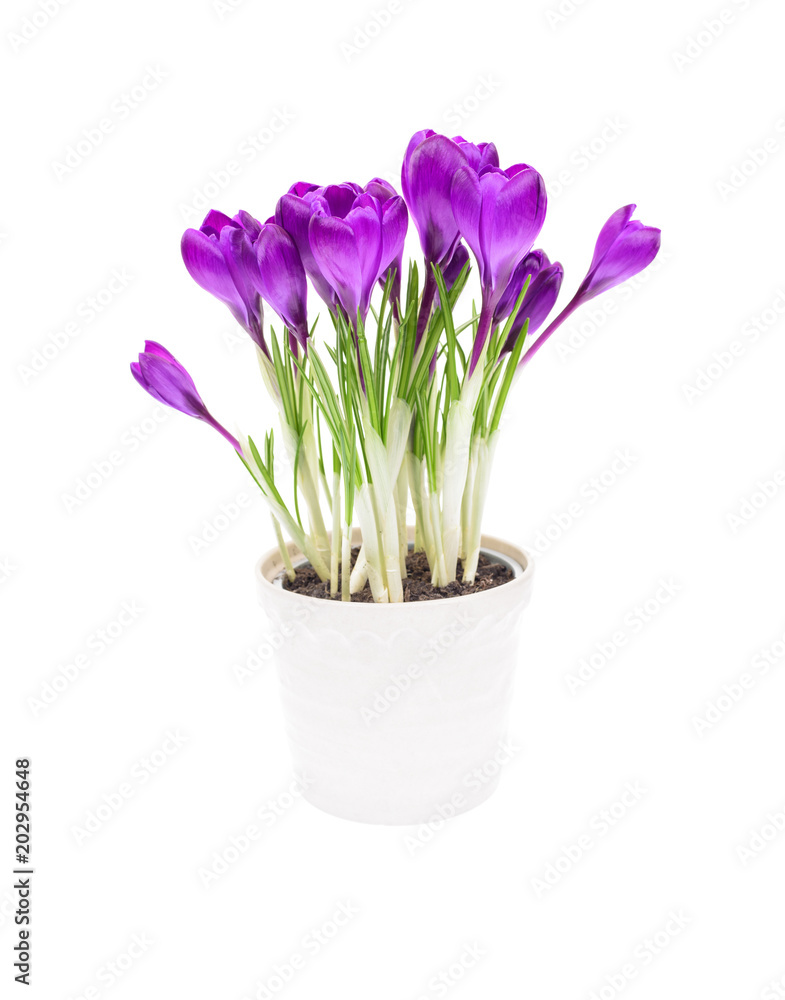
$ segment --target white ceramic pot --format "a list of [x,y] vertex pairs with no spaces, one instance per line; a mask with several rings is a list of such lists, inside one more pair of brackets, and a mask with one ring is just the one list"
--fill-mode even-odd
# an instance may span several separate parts
[[[534,563],[525,551],[494,537],[482,536],[482,549],[490,558],[511,564],[516,577],[504,585],[466,596],[432,601],[380,605],[315,599],[286,590],[279,583],[283,565],[278,549],[269,551],[255,566],[259,599],[281,642],[275,656],[294,770],[304,778],[304,798],[324,811],[350,820],[387,824],[417,824],[467,811],[487,799],[496,787],[509,707],[518,652],[518,627],[531,590]],[[289,547],[295,565],[304,558],[295,545]]]

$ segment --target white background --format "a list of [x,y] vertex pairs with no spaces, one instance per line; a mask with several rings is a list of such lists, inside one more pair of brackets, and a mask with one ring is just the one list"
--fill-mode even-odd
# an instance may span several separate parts
[[[3,5],[3,187],[0,258],[4,281],[2,574],[3,668],[0,845],[0,984],[13,994],[11,910],[14,758],[33,760],[33,996],[48,999],[109,996],[241,1000],[300,952],[308,962],[284,988],[286,998],[512,997],[754,1000],[785,975],[782,897],[785,837],[766,817],[785,811],[783,700],[785,693],[783,368],[785,100],[782,87],[783,10],[777,0],[634,3],[612,0],[515,4],[408,0],[334,4],[139,0],[135,4],[71,0],[49,17],[31,0]],[[519,749],[493,799],[408,851],[403,829],[354,826],[295,801],[223,877],[206,888],[199,874],[292,779],[270,660],[242,684],[235,673],[266,637],[251,578],[254,560],[273,543],[269,520],[229,447],[202,425],[173,413],[162,422],[127,370],[146,337],[162,341],[184,362],[216,416],[261,437],[271,418],[249,343],[224,308],[193,284],[179,259],[179,234],[205,213],[190,207],[207,185],[210,205],[266,218],[290,182],[395,177],[410,133],[427,127],[498,143],[503,165],[526,160],[545,174],[551,202],[540,244],[566,267],[565,300],[584,275],[599,227],[615,208],[635,200],[640,220],[663,228],[662,258],[646,279],[609,293],[569,321],[518,383],[498,453],[485,529],[539,551],[535,596],[526,616],[510,735]],[[317,955],[305,952],[301,940],[347,900],[359,912]],[[647,790],[605,836],[598,818],[630,781]],[[126,782],[134,794],[81,843],[78,827]],[[440,993],[428,982],[472,945],[484,955]],[[143,610],[108,647],[97,638],[126,602]],[[599,497],[587,483],[609,469],[619,448],[635,459]],[[137,777],[171,731],[186,739],[145,782]],[[107,119],[112,129],[81,158],[66,153]],[[644,942],[668,925],[670,910],[684,914],[654,958]],[[52,698],[43,693],[82,654],[87,665]],[[695,724],[746,673],[753,686],[721,700],[709,727]],[[595,653],[588,680],[572,691],[567,678]],[[124,113],[115,101],[141,85],[146,98]],[[574,864],[561,853],[585,835],[592,844]],[[556,863],[562,872],[547,890],[535,883]],[[226,527],[221,506],[248,503]]]

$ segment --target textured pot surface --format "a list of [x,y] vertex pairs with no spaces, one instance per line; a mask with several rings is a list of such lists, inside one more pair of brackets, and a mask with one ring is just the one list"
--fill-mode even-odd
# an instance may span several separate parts
[[[518,648],[518,625],[530,594],[534,564],[525,552],[499,539],[483,535],[482,549],[512,565],[517,575],[508,584],[466,596],[432,601],[382,605],[321,600],[286,591],[277,581],[283,568],[279,550],[272,550],[255,566],[259,601],[284,640],[275,655],[294,770],[308,778],[303,797],[328,813],[368,823],[405,824],[423,823],[446,812],[462,813],[484,801],[495,788],[499,776],[478,778],[471,773],[492,763],[504,738]],[[291,544],[292,561],[302,560],[302,554]]]

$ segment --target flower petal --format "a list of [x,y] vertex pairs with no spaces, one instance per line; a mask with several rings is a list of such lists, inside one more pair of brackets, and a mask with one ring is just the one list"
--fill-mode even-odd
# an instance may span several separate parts
[[591,272],[606,253],[629,222],[636,207],[634,203],[619,209],[613,213],[603,226],[598,237],[589,270]]
[[485,272],[486,268],[480,238],[480,226],[482,202],[482,195],[479,179],[475,171],[466,166],[460,166],[455,173],[451,190],[451,206],[460,234],[464,238],[477,259],[481,280],[485,282]]
[[181,365],[172,363],[157,355],[149,355],[144,353],[139,356],[139,369],[144,386],[161,401],[185,414],[202,419],[208,414],[205,406],[191,378]]
[[[503,290],[509,281],[514,267],[529,251],[542,228],[546,214],[547,202],[544,181],[538,172],[532,168],[527,168],[513,175],[501,188],[495,198],[494,210],[490,227],[484,235],[485,239],[493,283]],[[484,173],[480,179],[484,187],[491,173]],[[483,224],[485,224],[485,211],[486,189],[483,193]]]
[[353,323],[356,319],[362,296],[362,274],[354,233],[350,225],[344,220],[317,213],[312,216],[309,225],[309,241],[316,265],[337,294],[342,306]]
[[466,155],[457,145],[445,136],[434,134],[424,139],[412,152],[409,161],[405,163],[402,178],[406,201],[419,234],[421,245],[427,261],[441,262],[452,255],[458,236],[458,229],[451,201],[451,188],[456,171],[467,165]]
[[188,272],[199,286],[242,314],[246,313],[245,306],[230,273],[225,257],[216,240],[195,229],[188,229],[183,235],[181,243],[182,257]]
[[306,308],[307,296],[306,274],[294,240],[282,227],[272,224],[263,226],[256,243],[256,256],[258,264],[259,289],[263,297],[304,345],[308,335],[308,325]]
[[[317,203],[316,199],[303,197],[291,193],[281,197],[277,205],[274,222],[286,230],[295,242],[303,265],[317,293],[331,308],[334,304],[335,300],[333,289],[320,270],[312,251],[309,239],[309,224]],[[302,185],[311,189],[303,193],[311,196],[317,187],[309,185]]]
[[400,196],[394,195],[382,205],[382,231],[381,272],[385,271],[391,263],[400,257],[403,247],[408,227],[408,214],[404,200]]
[[637,274],[650,264],[660,249],[661,230],[651,227],[641,226],[633,228],[636,224],[628,223],[627,227],[616,239],[584,282],[579,291],[583,298],[591,298]]

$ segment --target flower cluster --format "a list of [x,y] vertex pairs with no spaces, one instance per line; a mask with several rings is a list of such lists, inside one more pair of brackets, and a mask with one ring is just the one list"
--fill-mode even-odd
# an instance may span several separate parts
[[[634,204],[617,209],[600,230],[589,269],[569,302],[536,337],[555,307],[564,277],[563,267],[535,245],[545,222],[547,199],[543,178],[524,162],[502,168],[496,146],[424,130],[414,134],[406,150],[401,173],[402,196],[384,179],[327,185],[297,182],[281,198],[264,224],[243,210],[231,217],[213,209],[199,228],[185,231],[181,246],[184,265],[197,284],[223,302],[254,342],[265,384],[279,410],[283,442],[294,474],[285,488],[275,480],[273,431],[267,433],[261,450],[250,437],[235,437],[211,416],[184,367],[164,348],[151,340],[131,367],[134,377],[155,399],[211,425],[233,445],[267,500],[289,577],[294,577],[283,527],[331,590],[345,600],[368,583],[377,602],[400,601],[409,545],[406,518],[410,502],[415,514],[414,547],[425,551],[436,587],[474,578],[480,547],[482,516],[501,415],[512,384],[553,332],[583,303],[643,270],[659,252],[660,231],[633,219]],[[308,284],[326,306],[335,334],[323,361],[308,321]],[[454,310],[474,268],[478,282],[479,309],[458,326]],[[424,268],[404,263],[403,250],[410,216],[424,256]],[[360,526],[363,543],[352,572],[350,541],[353,524]],[[265,320],[265,304],[279,317],[281,336]]]

